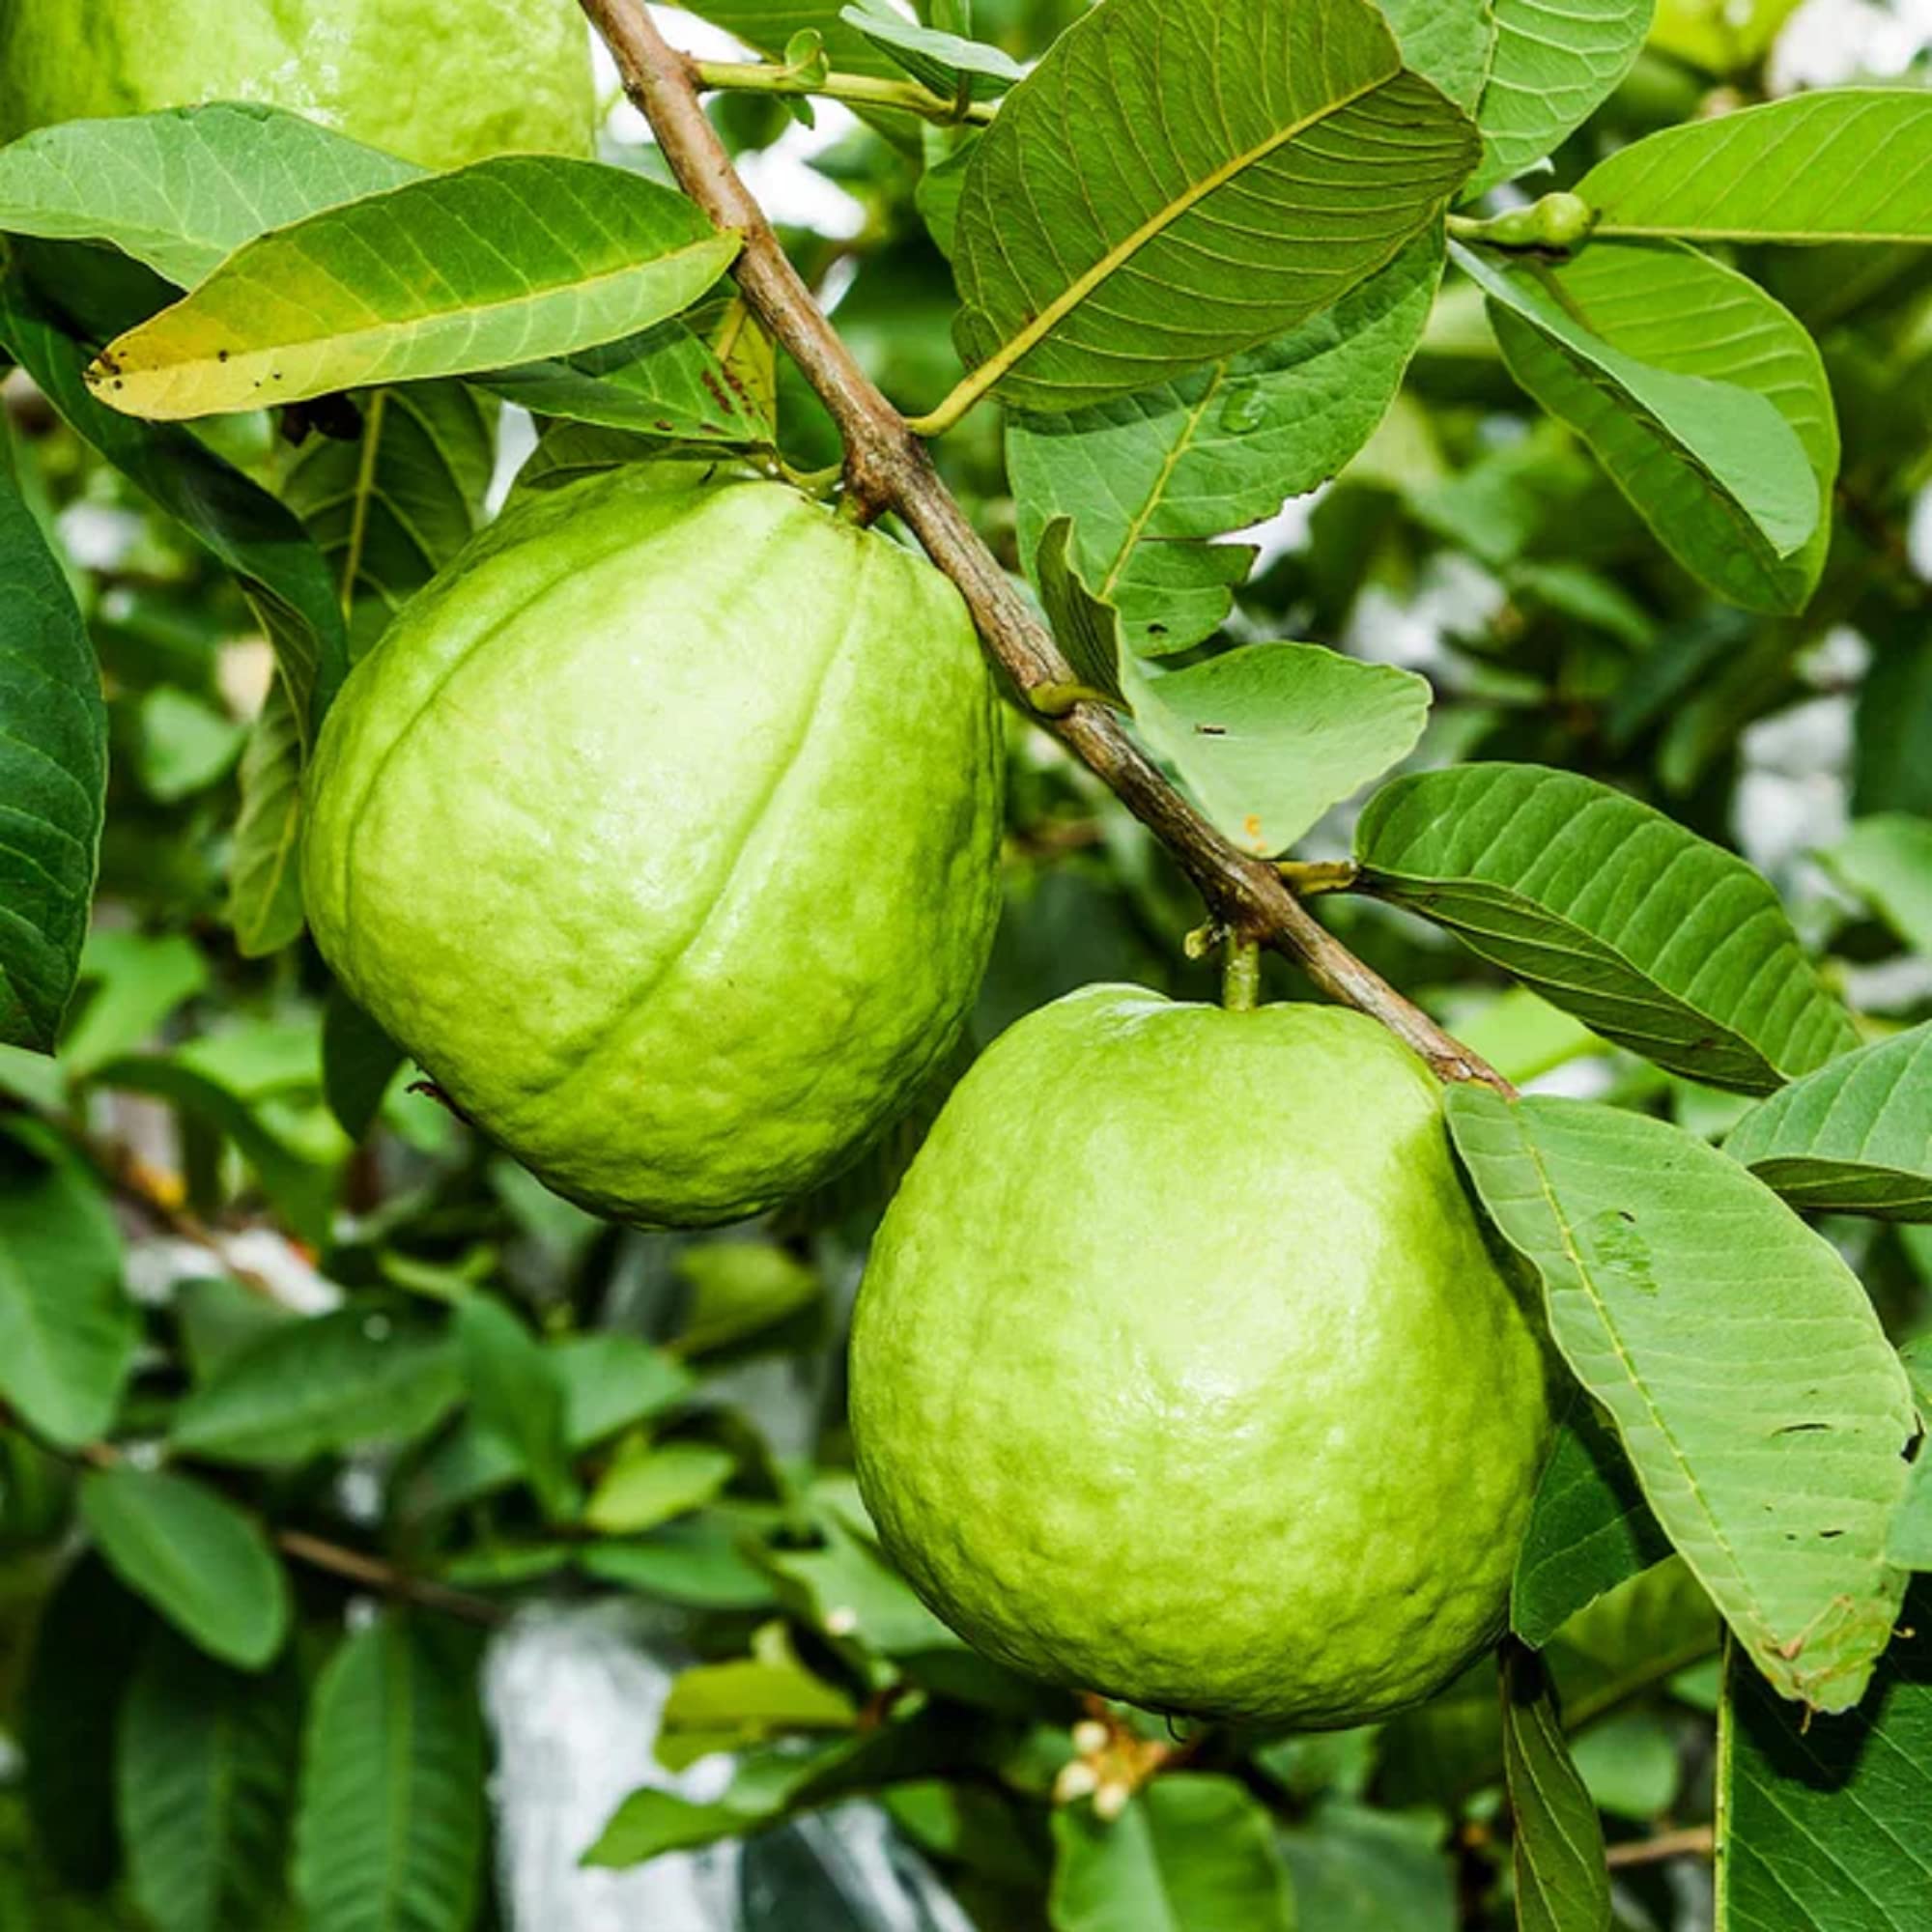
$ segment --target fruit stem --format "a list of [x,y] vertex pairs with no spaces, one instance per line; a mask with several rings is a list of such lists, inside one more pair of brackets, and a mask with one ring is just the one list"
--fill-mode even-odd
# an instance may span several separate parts
[[1258,941],[1231,932],[1227,939],[1223,973],[1222,1003],[1228,1011],[1241,1012],[1256,1010],[1261,1003],[1261,949]]

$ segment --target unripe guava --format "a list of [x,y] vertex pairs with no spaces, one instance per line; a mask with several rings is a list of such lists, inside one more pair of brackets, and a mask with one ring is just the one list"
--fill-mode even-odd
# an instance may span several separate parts
[[587,23],[572,0],[0,0],[0,138],[10,139],[43,125],[227,99],[278,105],[429,168],[444,169],[503,152],[590,153],[594,128],[594,99]]
[[860,1486],[887,1548],[927,1604],[972,1644],[1023,1673],[1163,1710],[1313,1729],[1367,1722],[1432,1694],[1496,1636],[1550,1423],[1541,1328],[1492,1259],[1453,1163],[1435,1081],[1411,1054],[1367,1017],[1303,1004],[1241,1012],[1175,1004],[1139,988],[1096,985],[1037,1010],[1004,1034],[955,1089],[887,1213],[859,1297],[851,1351],[851,1419]]
[[702,1225],[745,1216],[823,1180],[906,1105],[953,1045],[981,977],[996,917],[1001,788],[996,703],[969,615],[952,585],[919,555],[774,482],[672,489],[642,468],[582,479],[512,509],[408,606],[331,707],[307,781],[302,884],[315,941],[344,984],[466,1114],[558,1191],[597,1210],[651,1224]]

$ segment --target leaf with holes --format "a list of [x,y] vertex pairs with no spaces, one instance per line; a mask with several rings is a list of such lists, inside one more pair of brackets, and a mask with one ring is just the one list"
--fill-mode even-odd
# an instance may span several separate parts
[[275,1919],[281,1904],[289,1809],[293,1799],[300,1707],[300,1679],[291,1664],[260,1677],[227,1668],[164,1632],[156,1632],[136,1671],[121,1717],[117,1754],[118,1809],[133,1894],[157,1932],[255,1932]]
[[107,772],[107,724],[94,650],[67,580],[13,479],[4,445],[0,447],[0,1042],[51,1053],[76,977],[90,916],[103,818]]
[[242,243],[327,208],[395,186],[423,173],[412,163],[361,145],[298,115],[258,104],[224,102],[106,119],[76,121],[39,129],[0,150],[0,232],[54,239],[108,242],[184,288],[199,282]]
[[1073,521],[1080,575],[1119,609],[1130,649],[1148,655],[1190,649],[1222,625],[1253,550],[1210,540],[1273,516],[1285,498],[1311,491],[1335,474],[1367,440],[1392,401],[1432,309],[1443,261],[1440,232],[1433,227],[1330,308],[1275,340],[1169,384],[1073,412],[1014,414],[1008,423],[1007,447],[1023,555],[1033,568],[1047,526],[1062,516]]
[[1391,31],[1366,0],[1109,0],[1065,32],[972,149],[953,239],[953,267],[964,308],[954,331],[963,361],[1015,409],[1066,412],[1144,389],[1276,336],[1343,298],[1428,226],[1475,160],[1474,129],[1433,86],[1405,71]]
[[1904,1451],[1917,1427],[1908,1382],[1861,1287],[1833,1247],[1731,1159],[1670,1123],[1593,1103],[1532,1097],[1514,1102],[1467,1085],[1451,1091],[1446,1109],[1455,1144],[1497,1229],[1541,1275],[1553,1341],[1584,1388],[1607,1409],[1658,1521],[1703,1583],[1753,1663],[1782,1694],[1830,1713],[1856,1704],[1890,1634],[1906,1578],[1886,1557],[1887,1529],[1908,1475]]
[[1484,145],[1482,165],[1464,192],[1471,196],[1520,173],[1546,156],[1594,113],[1634,63],[1650,26],[1656,0],[1494,0],[1496,38],[1488,81],[1477,115]]
[[322,213],[244,245],[183,300],[115,339],[86,373],[99,400],[128,414],[167,420],[259,409],[348,389],[474,372],[583,350],[638,331],[690,305],[736,257],[739,235],[715,230],[692,202],[636,173],[555,156],[506,156],[417,181]]
[[1725,1150],[1795,1206],[1808,1210],[1849,1212],[1900,1221],[1932,1222],[1932,1023],[1927,1023],[1846,1055],[1762,1101],[1741,1120],[1725,1141]]
[[1355,848],[1364,889],[1448,927],[1477,952],[1605,1037],[1689,1077],[1744,1092],[1766,1093],[1857,1044],[1851,1018],[1817,980],[1772,887],[1740,858],[1698,838],[1660,812],[1590,779],[1535,766],[1494,763],[1400,778],[1373,797],[1357,827]]
[[1608,1932],[1612,1919],[1609,1878],[1598,1810],[1573,1760],[1547,1668],[1534,1653],[1518,1644],[1504,1645],[1500,1674],[1504,1765],[1512,1815],[1512,1856],[1516,1883],[1517,1923],[1521,1932]]
[[1818,350],[1801,324],[1753,282],[1688,247],[1596,242],[1564,266],[1506,264],[1472,248],[1457,256],[1489,295],[1491,320],[1511,373],[1536,401],[1580,435],[1665,549],[1711,589],[1747,609],[1781,612],[1802,609],[1816,584],[1830,539],[1830,501],[1840,454],[1834,410]]
[[483,1844],[484,1741],[474,1684],[444,1646],[407,1619],[391,1615],[345,1639],[317,1681],[305,1741],[292,1880],[310,1932],[468,1932],[478,1900]]
[[1857,1711],[1838,1719],[1814,1722],[1771,1695],[1752,1672],[1731,1663],[1720,1723],[1719,1808],[1725,1827],[1719,1869],[1719,1924],[1727,1932],[1900,1932],[1924,1923],[1925,1902],[1932,1897],[1932,1845],[1924,1827],[1932,1812],[1932,1582],[1919,1582],[1906,1605],[1900,1630]]
[[210,1488],[181,1475],[138,1469],[123,1463],[84,1475],[80,1495],[81,1518],[111,1570],[193,1642],[223,1662],[253,1670],[265,1666],[282,1647],[292,1611],[286,1575],[256,1523]]
[[1598,236],[1673,236],[1701,241],[1804,243],[1834,242],[1918,243],[1932,242],[1932,93],[1922,89],[1828,88],[1664,129],[1622,148],[1585,174],[1575,189],[1596,212]]

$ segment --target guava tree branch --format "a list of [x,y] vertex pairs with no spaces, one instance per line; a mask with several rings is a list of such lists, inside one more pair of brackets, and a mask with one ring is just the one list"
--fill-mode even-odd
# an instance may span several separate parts
[[[702,109],[692,64],[665,42],[640,0],[580,0],[616,60],[628,96],[646,118],[683,188],[718,226],[742,231],[745,245],[732,271],[751,309],[797,363],[835,419],[846,449],[845,482],[863,515],[894,509],[960,590],[991,657],[1023,696],[1076,682],[1054,639],[938,477],[923,441],[860,368],[787,257]],[[1508,1093],[1508,1083],[1331,936],[1308,912],[1271,863],[1236,850],[1173,787],[1105,706],[1082,701],[1043,721],[1170,850],[1230,933],[1266,945],[1298,964],[1322,992],[1386,1024],[1446,1080],[1480,1080]]]

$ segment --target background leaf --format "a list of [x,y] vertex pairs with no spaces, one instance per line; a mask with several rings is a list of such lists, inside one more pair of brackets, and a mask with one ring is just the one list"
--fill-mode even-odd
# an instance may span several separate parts
[[632,333],[687,306],[723,273],[736,253],[739,238],[713,230],[692,202],[637,174],[554,156],[506,156],[327,210],[241,248],[181,302],[116,339],[87,372],[98,399],[128,413],[168,420],[261,408],[363,386],[461,374],[573,352]]
[[1904,1449],[1916,1427],[1908,1386],[1861,1285],[1834,1249],[1729,1158],[1667,1123],[1592,1103],[1533,1097],[1515,1102],[1466,1085],[1448,1095],[1450,1132],[1489,1213],[1542,1278],[1553,1340],[1585,1389],[1607,1408],[1657,1518],[1731,1625],[1750,1661],[1782,1694],[1830,1712],[1856,1704],[1889,1636],[1905,1580],[1885,1559],[1886,1529],[1905,1483]]
[[0,232],[110,243],[185,288],[201,280],[241,243],[326,208],[391,187],[422,174],[414,165],[342,136],[306,118],[265,105],[226,102],[61,124],[32,132],[0,151]]
[[478,1894],[483,1828],[484,1744],[473,1686],[448,1656],[409,1621],[392,1616],[345,1639],[316,1684],[304,1747],[301,1801],[296,1823],[294,1885],[311,1932],[468,1932]]
[[1689,239],[1811,243],[1833,241],[1932,242],[1932,94],[1918,89],[1831,88],[1662,129],[1622,149],[1587,172],[1575,190],[1598,212],[1598,235],[1684,237]]
[[1155,1779],[1135,1796],[1118,1819],[1105,1823],[1086,1805],[1059,1806],[1052,1815],[1056,1857],[1048,1913],[1057,1932],[1219,1932],[1237,1924],[1246,1932],[1291,1932],[1295,1920],[1286,1871],[1266,1815],[1239,1783],[1227,1777],[1180,1774]]
[[[1464,118],[1429,85],[1406,73],[1385,23],[1363,0],[1113,0],[1068,28],[972,149],[953,239],[953,266],[964,308],[954,332],[968,368],[994,363],[1001,396],[1015,409],[1066,411],[1146,388],[1286,331],[1382,267],[1430,220],[1474,161],[1473,135]],[[1156,109],[1155,75],[1182,91]]]
[[1690,1078],[1747,1092],[1767,1092],[1856,1044],[1849,1016],[1817,981],[1773,889],[1740,858],[1701,839],[1647,806],[1580,776],[1499,762],[1399,779],[1372,798],[1357,828],[1355,848],[1366,889],[1450,927],[1472,948],[1606,1037]]
[[1588,119],[1629,71],[1643,46],[1656,0],[1493,0],[1497,33],[1489,77],[1477,116],[1484,142],[1482,164],[1464,191],[1471,196],[1521,172],[1553,150],[1565,136]]
[[1095,595],[1119,608],[1129,648],[1149,655],[1183,650],[1205,639],[1224,622],[1252,551],[1207,541],[1272,516],[1285,498],[1316,489],[1354,455],[1386,412],[1427,320],[1441,273],[1441,238],[1433,228],[1330,307],[1272,342],[1165,384],[1077,412],[1013,414],[1006,436],[1023,554],[1031,568],[1047,526],[1063,514],[1073,521],[1078,569]]
[[574,1514],[580,1499],[570,1463],[564,1388],[548,1352],[509,1310],[484,1295],[467,1299],[457,1315],[457,1336],[477,1423],[484,1434],[512,1448],[548,1516],[556,1520]]
[[299,1721],[299,1683],[291,1667],[260,1677],[227,1668],[163,1632],[156,1632],[134,1677],[121,1718],[117,1763],[120,1818],[134,1896],[157,1932],[257,1932],[271,1920],[280,1898]]
[[1850,1053],[1763,1100],[1741,1120],[1725,1141],[1725,1151],[1797,1207],[1815,1211],[1846,1211],[1903,1221],[1932,1221],[1932,1022]]
[[1861,1932],[1912,1925],[1932,1891],[1932,1853],[1922,1824],[1932,1812],[1932,1584],[1920,1581],[1906,1605],[1900,1631],[1855,1713],[1808,1723],[1734,1658],[1726,1674],[1721,1805],[1726,1824],[1719,1867],[1720,1922],[1728,1932]]
[[0,445],[0,1042],[51,1052],[73,985],[91,909],[104,811],[107,772],[107,724],[94,651],[69,584],[16,487],[4,445]]
[[140,1339],[139,1319],[123,1287],[121,1239],[113,1215],[93,1179],[42,1130],[25,1126],[0,1133],[0,1392],[29,1424],[58,1445],[76,1448],[102,1435],[115,1418]]
[[285,680],[273,679],[243,749],[239,775],[242,801],[229,860],[228,890],[223,914],[243,958],[268,957],[295,941],[303,930],[304,919],[299,873],[301,728]]
[[1506,1776],[1513,1819],[1512,1853],[1516,1881],[1518,1925],[1525,1932],[1608,1932],[1611,1922],[1610,1884],[1597,1808],[1572,1759],[1547,1670],[1534,1652],[1507,1643],[1502,1654],[1501,1701]]
[[1887,812],[1858,820],[1836,844],[1821,855],[1835,877],[1866,900],[1913,952],[1932,956],[1932,820],[1902,812]]
[[255,1523],[212,1490],[180,1475],[135,1468],[124,1463],[86,1473],[81,1486],[81,1516],[108,1566],[187,1637],[216,1658],[248,1670],[261,1669],[278,1653],[287,1634],[291,1607],[286,1575]]

